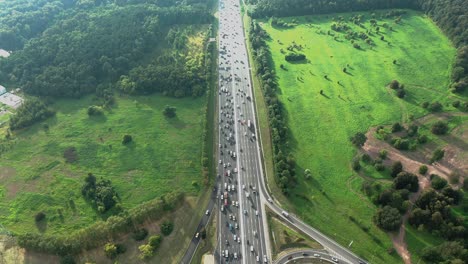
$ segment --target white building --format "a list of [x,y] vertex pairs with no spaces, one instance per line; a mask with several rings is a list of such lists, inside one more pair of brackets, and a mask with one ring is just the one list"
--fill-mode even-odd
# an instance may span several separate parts
[[4,88],[1,84],[0,87],[0,95],[5,94],[7,92],[5,86]]

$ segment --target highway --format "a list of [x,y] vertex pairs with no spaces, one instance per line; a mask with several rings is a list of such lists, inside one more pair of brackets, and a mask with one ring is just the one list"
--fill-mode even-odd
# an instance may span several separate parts
[[219,229],[218,243],[215,256],[218,263],[236,262],[241,263],[269,263],[265,237],[264,214],[258,189],[261,172],[261,163],[254,120],[255,116],[251,91],[250,72],[240,9],[239,2],[235,0],[220,1],[219,10],[219,89],[218,93],[219,117],[219,157],[217,170],[218,178],[218,208],[220,212],[218,221]]
[[249,64],[239,0],[219,0],[219,32],[218,36],[219,52],[218,111],[219,138],[217,156],[216,210],[218,210],[218,242],[214,255],[217,263],[272,263],[269,242],[267,223],[265,215],[265,204],[285,222],[301,231],[324,246],[330,258],[335,258],[341,263],[364,263],[350,251],[303,222],[292,214],[284,213],[282,209],[268,193],[263,173],[260,147],[257,131],[257,125],[251,77],[251,70]]

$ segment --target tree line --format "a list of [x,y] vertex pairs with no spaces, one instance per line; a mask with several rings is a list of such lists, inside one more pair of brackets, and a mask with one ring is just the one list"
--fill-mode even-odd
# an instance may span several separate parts
[[295,160],[288,148],[288,131],[283,106],[277,96],[277,92],[278,86],[275,72],[269,64],[269,59],[271,55],[268,47],[266,41],[269,37],[267,32],[261,28],[261,26],[256,21],[252,20],[249,30],[249,40],[252,48],[252,52],[257,72],[256,73],[260,81],[261,88],[264,95],[266,105],[268,106],[268,113],[273,149],[273,153],[275,177],[276,182],[281,189],[283,193],[287,195],[295,184]]
[[254,18],[276,17],[319,14],[362,11],[381,9],[400,8],[407,8],[417,10],[421,10],[431,17],[452,41],[458,49],[456,60],[452,72],[452,84],[450,88],[452,92],[460,93],[467,89],[468,85],[468,17],[468,5],[465,0],[396,0],[392,1],[384,0],[337,0],[333,1],[289,0],[247,0],[250,5],[249,14]]

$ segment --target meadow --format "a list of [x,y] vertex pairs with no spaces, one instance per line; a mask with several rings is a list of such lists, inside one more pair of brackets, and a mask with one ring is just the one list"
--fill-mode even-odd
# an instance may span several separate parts
[[[375,11],[379,33],[370,25],[371,13],[367,12],[284,18],[279,19],[293,27],[272,26],[269,21],[262,20],[262,27],[268,32],[270,39],[267,43],[271,51],[273,68],[276,73],[280,90],[278,96],[284,106],[290,133],[289,146],[297,162],[296,171],[298,183],[290,195],[291,209],[313,226],[318,228],[343,245],[352,244],[351,249],[372,263],[397,263],[401,261],[397,253],[389,254],[388,250],[393,247],[389,237],[371,222],[376,208],[360,190],[362,181],[351,168],[350,161],[356,153],[348,138],[357,132],[364,132],[373,126],[407,121],[411,115],[419,117],[429,113],[420,105],[424,102],[440,101],[447,111],[457,111],[447,104],[455,99],[448,91],[451,69],[455,54],[455,48],[432,21],[419,12],[405,11],[400,22],[396,23],[393,17],[386,18],[382,17],[388,10]],[[353,41],[359,48],[354,47],[350,40],[345,38],[346,34],[332,30],[331,25],[341,17],[353,32],[365,32],[369,29],[374,30],[369,36],[374,44],[370,45],[359,38]],[[291,46],[300,47],[294,51],[306,55],[306,60],[290,63],[285,60],[285,55]],[[388,84],[395,79],[405,85],[406,96],[402,99],[397,97],[395,91],[388,88]],[[362,27],[347,21],[355,15],[363,15]],[[305,180],[304,169],[311,169],[312,179]]]
[[[201,160],[203,124],[205,119],[206,97],[177,99],[165,97],[159,94],[147,96],[116,96],[116,105],[100,116],[88,116],[87,111],[88,106],[95,104],[94,97],[90,96],[77,100],[59,100],[52,105],[57,111],[56,116],[22,131],[16,133],[10,149],[2,154],[0,161],[0,223],[12,232],[46,232],[50,234],[64,234],[105,218],[108,215],[101,215],[82,197],[81,190],[85,176],[91,172],[98,178],[109,179],[119,195],[121,204],[124,209],[132,208],[144,202],[171,192],[183,192],[189,195],[198,195],[202,187]],[[178,115],[174,118],[166,118],[162,113],[166,105],[176,106]],[[33,218],[41,210],[47,215],[46,222],[37,227]],[[73,148],[76,155],[76,161],[68,163],[64,156],[65,150]],[[130,144],[122,145],[122,139],[125,134],[131,135],[133,140]]]

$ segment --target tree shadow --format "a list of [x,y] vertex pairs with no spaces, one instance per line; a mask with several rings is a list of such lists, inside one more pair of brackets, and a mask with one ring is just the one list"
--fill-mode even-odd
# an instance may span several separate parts
[[178,129],[182,129],[186,127],[186,123],[179,119],[177,115],[171,118],[167,117],[164,118],[168,121],[169,125],[170,124],[176,128]]
[[347,71],[345,72],[344,73],[351,76],[355,76],[353,74]]
[[46,216],[45,218],[40,221],[36,221],[35,224],[39,232],[44,233],[47,229],[48,225],[48,221]]
[[102,115],[96,115],[88,116],[88,121],[95,123],[105,123],[107,120],[107,118],[105,114],[100,114]]
[[324,93],[321,93],[319,94],[328,99],[332,99]]

